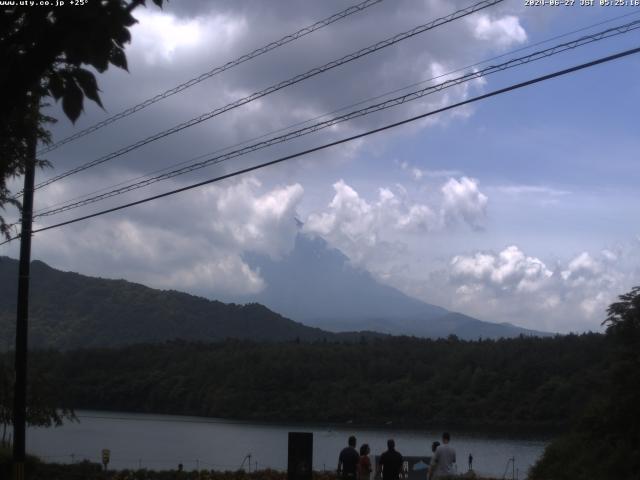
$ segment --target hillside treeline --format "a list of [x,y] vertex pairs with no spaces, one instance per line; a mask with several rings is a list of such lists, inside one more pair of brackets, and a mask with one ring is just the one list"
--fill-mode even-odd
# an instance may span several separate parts
[[116,349],[92,349],[61,352],[34,352],[30,360],[31,369],[45,371],[50,381],[59,385],[57,405],[77,408],[193,415],[252,420],[387,424],[406,427],[443,425],[461,428],[488,428],[556,430],[567,425],[573,413],[581,410],[591,393],[599,388],[607,365],[607,339],[604,335],[587,334],[540,338],[525,337],[493,341],[430,340],[401,337],[360,341],[356,344],[316,343],[290,343],[270,344],[232,341],[210,344],[175,342],[159,345],[139,345]]

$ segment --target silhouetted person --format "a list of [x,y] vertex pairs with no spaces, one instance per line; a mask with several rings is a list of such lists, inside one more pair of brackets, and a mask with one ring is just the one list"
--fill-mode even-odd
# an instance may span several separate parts
[[454,464],[456,463],[456,454],[454,449],[449,445],[450,437],[449,432],[444,432],[442,436],[443,444],[437,447],[431,460],[428,475],[428,480],[454,474],[455,472]]
[[438,441],[434,441],[432,444],[431,451],[432,449],[432,453],[436,453],[435,452],[438,446],[440,446],[440,442]]
[[347,480],[355,480],[356,478],[357,469],[360,457],[356,449],[356,436],[350,436],[348,440],[348,446],[346,447],[340,452],[337,471],[338,475],[343,479]]
[[398,480],[402,469],[403,457],[399,452],[395,450],[395,443],[393,439],[389,439],[387,443],[388,449],[380,457],[378,468],[383,480]]
[[360,450],[360,456],[358,466],[358,480],[370,480],[370,475],[372,471],[371,461],[369,457],[370,451],[369,445],[365,443],[361,445]]
[[473,458],[472,454],[470,452],[468,459],[468,469],[471,470],[472,470],[472,466]]

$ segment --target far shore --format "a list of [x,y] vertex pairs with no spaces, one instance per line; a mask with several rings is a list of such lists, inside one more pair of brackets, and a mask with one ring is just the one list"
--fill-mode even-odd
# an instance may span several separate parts
[[76,414],[79,419],[86,417],[110,419],[115,418],[119,415],[126,416],[126,420],[134,420],[147,421],[134,416],[144,416],[151,420],[172,422],[257,425],[299,428],[303,427],[348,432],[352,430],[365,430],[413,432],[439,432],[445,430],[464,435],[471,436],[478,434],[491,438],[520,438],[546,440],[550,440],[565,429],[557,427],[526,425],[500,425],[479,423],[474,425],[449,423],[432,423],[415,421],[402,423],[385,422],[381,423],[333,422],[326,422],[310,420],[260,419],[247,419],[208,417],[175,413],[107,410],[77,409]]

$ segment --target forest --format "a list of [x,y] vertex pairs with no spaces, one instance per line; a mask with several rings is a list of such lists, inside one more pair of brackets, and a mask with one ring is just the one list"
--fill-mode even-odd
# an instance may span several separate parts
[[[358,343],[303,342],[267,343],[233,340],[209,344],[175,341],[158,345],[146,344],[113,349],[85,349],[62,352],[52,351],[33,352],[30,361],[31,371],[41,379],[34,389],[57,384],[55,403],[60,407],[206,416],[257,421],[289,421],[378,425],[389,424],[401,427],[446,426],[450,428],[555,431],[568,426],[573,413],[582,408],[591,391],[598,388],[607,365],[607,338],[599,333],[546,338],[526,337],[499,340],[461,341],[454,337],[438,340],[397,337],[377,339],[362,338]],[[12,358],[5,356],[0,369],[7,370]]]

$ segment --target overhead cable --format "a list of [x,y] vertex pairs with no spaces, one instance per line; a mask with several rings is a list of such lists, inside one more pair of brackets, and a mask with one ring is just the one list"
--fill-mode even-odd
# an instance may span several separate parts
[[228,111],[327,71],[375,52],[437,27],[451,22],[501,2],[505,0],[484,0],[473,5],[457,11],[384,40],[315,68],[245,97],[179,124],[167,130],[160,132],[94,160],[69,170],[37,184],[35,190],[44,187],[62,179],[118,157],[150,143],[193,126]]
[[358,13],[384,0],[366,0],[359,3],[315,23],[241,56],[220,66],[214,68],[202,74],[124,110],[95,124],[41,149],[37,154],[43,154],[54,150],[63,145],[83,137],[119,120],[131,115],[151,105],[171,96],[181,92],[203,81],[243,63],[303,37],[353,14]]
[[[32,233],[37,233],[60,227],[128,208],[162,198],[234,177],[309,154],[365,137],[441,113],[452,109],[539,83],[558,77],[566,75],[635,54],[640,53],[640,46],[588,62],[515,84],[481,95],[393,123],[322,145],[256,165],[173,190],[132,202],[55,224],[33,230]],[[20,237],[16,236],[0,243],[2,245]]]
[[627,17],[640,15],[640,10],[620,15],[542,40],[478,62],[439,74],[429,78],[373,96],[339,108],[265,133],[258,136],[243,140],[233,144],[173,164],[99,189],[94,191],[51,204],[38,210],[36,214],[61,205],[67,205],[75,201],[91,197],[127,184],[131,184],[137,181],[148,178],[154,175],[174,169],[179,166],[188,164],[206,158],[211,155],[230,150],[273,135],[290,130],[323,118],[342,112],[351,108],[369,103],[429,82],[448,77],[456,73],[468,70],[477,66],[486,64],[492,61],[508,57],[514,54],[563,38]]
[[63,206],[46,210],[36,214],[34,218],[49,216],[80,207],[151,185],[151,184],[187,173],[281,143],[357,118],[404,104],[461,84],[558,54],[565,51],[573,49],[635,30],[640,28],[640,19],[627,24],[611,28],[520,57],[500,64],[491,66],[415,91],[357,110],[278,136],[223,154],[219,155],[152,177],[81,200],[68,203]]

